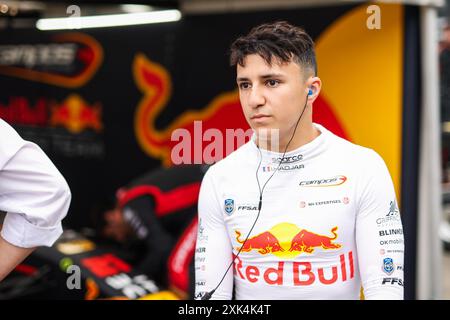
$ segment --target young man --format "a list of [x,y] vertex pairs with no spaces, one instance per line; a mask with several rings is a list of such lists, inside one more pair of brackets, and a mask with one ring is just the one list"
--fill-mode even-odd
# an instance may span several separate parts
[[0,211],[6,212],[0,236],[0,281],[38,246],[51,246],[62,233],[61,221],[67,213],[70,204],[71,196],[69,188],[64,178],[50,160],[36,144],[23,140],[12,127],[0,119]]
[[[381,157],[373,150],[358,146],[336,136],[325,128],[312,122],[312,106],[321,89],[321,81],[316,75],[316,64],[313,40],[302,30],[283,21],[256,27],[247,35],[236,40],[231,47],[231,65],[237,65],[237,81],[243,113],[255,133],[249,142],[209,169],[202,182],[199,199],[199,230],[196,249],[196,298],[209,299],[231,299],[234,293],[236,299],[359,299],[361,285],[366,299],[403,299],[403,232],[393,184],[386,166]],[[272,139],[268,132],[278,132],[280,139]]]

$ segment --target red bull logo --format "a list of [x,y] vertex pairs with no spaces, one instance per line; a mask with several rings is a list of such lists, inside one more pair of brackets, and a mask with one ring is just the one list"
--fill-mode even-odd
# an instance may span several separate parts
[[308,286],[313,285],[319,282],[325,285],[331,285],[339,281],[344,282],[354,278],[355,272],[353,254],[351,250],[346,254],[340,254],[338,258],[326,264],[325,268],[323,263],[319,266],[312,262],[304,261],[279,261],[276,266],[264,268],[256,265],[245,264],[240,257],[234,256],[234,265],[235,277],[253,283],[263,282],[269,285],[277,285]]
[[79,133],[84,130],[88,129],[92,129],[99,132],[104,128],[101,121],[101,105],[98,103],[92,106],[88,105],[78,94],[72,94],[60,105],[52,106],[51,111],[50,125],[55,126],[62,126],[72,133]]
[[250,238],[245,241],[242,239],[242,235],[240,231],[236,230],[236,241],[244,246],[242,247],[236,247],[236,251],[247,252],[254,250],[261,254],[265,255],[270,253],[281,258],[290,259],[295,257],[303,253],[311,254],[318,248],[325,250],[340,249],[342,245],[334,242],[338,236],[337,234],[338,226],[333,227],[330,232],[332,236],[321,235],[304,229],[301,229],[296,225],[288,223],[280,223],[273,227],[269,230]]
[[329,237],[323,235],[319,235],[312,232],[306,230],[302,230],[293,238],[292,242],[291,247],[288,251],[295,251],[309,253],[313,253],[316,247],[320,247],[324,249],[337,249],[342,246],[339,244],[332,243],[337,237],[337,232],[336,234],[337,227],[331,228],[331,233],[335,236]]
[[264,232],[263,233],[249,239],[244,243],[244,241],[240,240],[241,233],[239,231],[235,231],[236,235],[236,239],[240,244],[245,243],[241,250],[243,252],[248,252],[256,249],[259,253],[264,254],[272,253],[273,252],[284,251],[280,244],[278,240],[273,234],[268,231]]

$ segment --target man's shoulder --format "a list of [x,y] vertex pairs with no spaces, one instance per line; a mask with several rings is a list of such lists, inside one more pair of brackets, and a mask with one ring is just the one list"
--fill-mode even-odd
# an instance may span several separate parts
[[338,136],[334,135],[334,141],[335,139],[334,148],[334,152],[338,155],[340,155],[350,160],[358,161],[362,164],[369,162],[369,163],[383,161],[382,157],[373,149],[352,142]]

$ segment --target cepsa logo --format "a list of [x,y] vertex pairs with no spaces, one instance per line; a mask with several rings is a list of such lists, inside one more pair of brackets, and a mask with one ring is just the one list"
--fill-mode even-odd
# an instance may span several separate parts
[[313,180],[309,180],[301,181],[298,186],[305,187],[329,187],[338,186],[343,184],[347,181],[347,177],[342,175],[341,175],[330,178],[321,179]]

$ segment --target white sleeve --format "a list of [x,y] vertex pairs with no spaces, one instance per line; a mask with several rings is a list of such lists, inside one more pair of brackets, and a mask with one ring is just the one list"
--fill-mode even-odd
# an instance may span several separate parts
[[395,190],[388,170],[382,158],[375,152],[371,150],[374,160],[367,163],[371,166],[366,169],[366,179],[360,186],[361,190],[359,206],[356,222],[356,239],[359,267],[365,299],[369,300],[380,299],[384,300],[397,299],[403,299],[403,275],[404,253],[404,242],[402,225],[396,199]]
[[[195,295],[196,299],[200,299],[205,293],[211,291],[218,285],[232,261],[232,247],[230,241],[222,215],[214,184],[211,178],[211,167],[205,175],[202,182],[199,197],[198,209],[199,215],[199,223],[195,259]],[[233,266],[231,266],[223,281],[212,296],[211,299],[229,300],[232,298],[233,284]]]
[[70,204],[71,196],[70,190],[64,178],[46,155],[36,144],[23,140],[12,127],[0,119],[0,211],[7,212],[1,232],[1,236],[8,242],[18,247],[29,248],[40,246],[51,246],[62,233],[62,226],[61,221],[67,213]]

